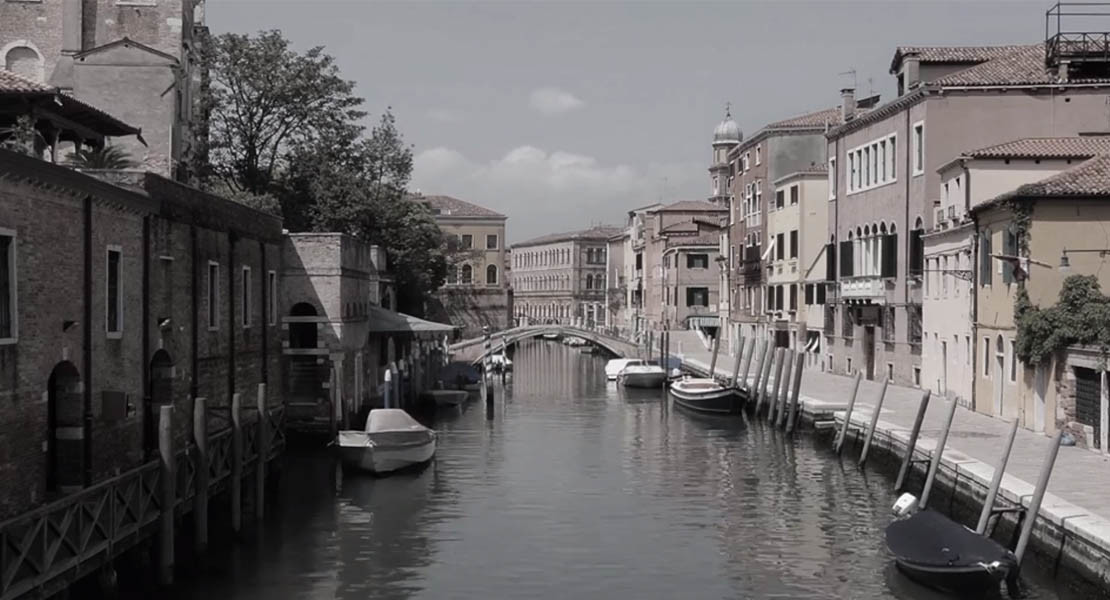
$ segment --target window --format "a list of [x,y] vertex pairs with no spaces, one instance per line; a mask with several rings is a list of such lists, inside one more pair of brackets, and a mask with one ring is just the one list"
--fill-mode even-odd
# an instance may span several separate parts
[[784,206],[784,198],[785,190],[776,190],[776,197],[775,204],[772,208],[780,208]]
[[849,161],[849,166],[847,174],[848,190],[850,192],[854,191],[857,186],[856,174],[857,170],[855,158],[855,154],[850,151],[848,155]]
[[913,125],[913,176],[924,174],[924,122],[918,122]]
[[896,327],[895,307],[891,306],[882,306],[882,341],[889,344],[895,343]]
[[[277,298],[278,296],[276,272],[271,270],[267,273],[268,281],[268,321],[269,325],[275,325],[277,313]],[[454,270],[449,268],[447,274],[451,274]]]
[[449,266],[447,270],[446,277],[446,284],[457,284],[459,279],[458,268],[453,268]]
[[991,259],[991,234],[990,230],[985,230],[980,233],[979,246],[979,257],[980,261],[979,268],[979,282],[981,286],[988,286],[992,284]]
[[983,344],[982,350],[983,352],[983,377],[990,377],[990,364],[991,360],[990,345],[990,338],[986,336],[982,338]]
[[872,185],[871,172],[872,174],[871,165],[871,152],[869,147],[863,149],[863,187],[869,187]]
[[797,205],[799,201],[799,185],[793,185],[790,189],[790,205]]
[[909,330],[908,341],[912,344],[921,344],[922,340],[922,306],[919,304],[911,304],[906,307]]
[[468,264],[464,264],[461,268],[460,283],[465,284],[471,284],[473,281],[473,268]]
[[750,168],[750,153],[745,153],[742,160],[743,171],[747,172]]
[[28,46],[19,45],[10,49],[3,58],[4,59],[3,68],[32,81],[40,83],[45,82],[44,61],[36,50]]
[[[847,151],[850,167],[848,173],[848,192],[853,193],[892,183],[896,180],[895,162],[894,153],[896,134],[891,134]],[[830,199],[835,198],[835,192],[831,191]],[[830,160],[830,170],[834,166]]]
[[709,267],[709,258],[708,254],[687,254],[687,268],[692,269],[705,269]]
[[492,235],[486,235],[486,249],[498,249],[498,235],[494,234]]
[[497,285],[498,281],[498,270],[496,265],[491,264],[486,267],[486,285]]
[[[1002,254],[1008,256],[1017,256],[1017,238],[1016,233],[1012,227],[1010,227],[1003,231],[1003,241]],[[1002,276],[1002,282],[1005,284],[1010,284],[1014,282],[1014,265],[1011,261],[1005,260],[998,260],[999,271]]]
[[798,231],[793,229],[790,233],[790,258],[794,259],[798,258]]
[[785,237],[783,233],[776,234],[776,260],[783,260],[785,252]]
[[755,149],[755,165],[758,165],[757,166],[761,164],[761,146],[757,145]]
[[827,183],[829,191],[829,200],[834,200],[836,197],[836,158],[833,157],[828,159]]
[[462,249],[473,249],[473,236],[470,234],[461,234],[460,245]]
[[243,328],[249,328],[252,320],[251,286],[251,268],[248,266],[243,266],[242,271],[241,290],[241,323]]
[[783,310],[785,305],[784,300],[784,286],[780,285],[775,287],[775,301],[774,308],[779,311]]
[[762,201],[762,180],[756,180],[755,185],[755,195],[754,199],[755,203],[755,211],[757,214],[760,209]]
[[108,337],[117,338],[121,336],[123,324],[122,316],[123,306],[121,262],[122,258],[122,249],[118,246],[108,246],[106,260],[106,330]]
[[793,311],[797,310],[797,284],[790,284],[789,299],[789,310]]
[[219,323],[219,263],[212,261],[208,261],[208,267],[207,288],[208,296],[207,300],[208,316],[208,328],[210,331],[218,329]]
[[1017,378],[1017,358],[1016,356],[1014,340],[1010,339],[1008,342],[1009,360],[1009,383],[1015,383]]

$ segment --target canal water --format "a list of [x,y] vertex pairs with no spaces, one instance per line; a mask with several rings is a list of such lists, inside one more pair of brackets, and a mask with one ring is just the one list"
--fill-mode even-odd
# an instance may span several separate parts
[[[506,598],[707,599],[730,598],[925,599],[942,598],[904,579],[893,567],[881,536],[894,498],[889,476],[834,458],[825,443],[807,434],[792,438],[744,418],[706,419],[671,407],[656,393],[626,394],[604,380],[604,359],[554,342],[534,341],[516,349],[515,372],[504,390],[498,389],[492,416],[482,401],[434,418],[440,444],[436,460],[424,472],[380,479],[337,475],[329,453],[298,450],[288,456],[278,498],[264,527],[238,542],[215,542],[202,568],[179,578],[178,585],[157,597],[187,599],[305,599],[428,598],[492,600]],[[1031,598],[1070,599],[1089,595],[1061,590],[1034,573]]]

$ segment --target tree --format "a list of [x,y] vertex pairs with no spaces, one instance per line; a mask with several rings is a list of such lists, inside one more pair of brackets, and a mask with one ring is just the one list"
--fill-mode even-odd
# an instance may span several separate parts
[[34,119],[28,115],[20,115],[11,126],[0,128],[0,148],[31,156],[37,156],[36,145],[40,142],[45,145],[45,140],[34,127]]
[[118,170],[132,168],[136,166],[127,150],[120,146],[106,146],[100,148],[84,147],[68,154],[68,159],[77,169],[100,170]]
[[208,168],[201,173],[201,178],[218,177],[231,189],[259,195],[269,193],[276,180],[297,151],[341,138],[355,138],[361,129],[357,122],[366,114],[359,109],[364,100],[353,95],[354,83],[341,78],[333,57],[324,53],[322,47],[315,47],[302,54],[295,52],[279,31],[263,31],[255,37],[231,33],[213,37],[203,58],[210,78],[208,99],[201,112],[209,115]]

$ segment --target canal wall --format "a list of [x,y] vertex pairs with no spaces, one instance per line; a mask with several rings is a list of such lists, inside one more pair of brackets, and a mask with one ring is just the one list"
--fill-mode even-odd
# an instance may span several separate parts
[[[1085,449],[1065,446],[1061,450],[1035,524],[1030,547],[1040,562],[1047,562],[1052,570],[1074,573],[1102,589],[1110,589],[1110,501],[1110,463],[1104,457]],[[941,461],[934,493],[949,495],[948,505],[966,507],[964,512],[978,514],[1009,428],[1008,422],[958,408]],[[813,371],[804,372],[799,401],[801,417],[815,436],[827,437],[843,425],[853,385],[852,378]],[[904,457],[923,390],[890,385],[887,390],[876,426],[871,452],[872,459],[894,463]],[[1038,473],[1052,440],[1040,434],[1020,429],[1000,490],[996,506],[1029,506]],[[922,477],[943,425],[944,398],[932,398],[914,451],[914,474]],[[846,436],[847,454],[855,458],[851,445],[858,441],[870,423],[881,385],[875,382],[862,382]],[[685,370],[707,377],[712,358],[709,352],[695,350],[680,355]],[[730,378],[735,356],[719,355],[713,376],[722,379]],[[1016,526],[1015,513],[1004,514],[995,538]],[[920,492],[920,486],[907,490]]]

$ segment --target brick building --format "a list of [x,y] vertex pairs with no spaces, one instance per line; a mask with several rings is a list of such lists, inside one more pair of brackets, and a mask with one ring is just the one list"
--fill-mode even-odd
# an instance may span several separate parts
[[[259,385],[278,377],[282,339],[275,303],[279,287],[281,220],[152,174],[113,172],[96,178],[26,156],[0,150],[0,388],[9,401],[0,404],[0,420],[6,424],[0,436],[0,515],[10,515],[30,508],[47,498],[89,485],[137,464],[157,446],[155,417],[161,404],[178,407],[178,437],[188,436],[193,397],[205,396],[215,413],[228,406],[233,392],[253,400]],[[270,404],[281,403],[280,386],[268,386]]]
[[30,2],[0,2],[0,67],[32,80],[67,92],[78,100],[109,110],[113,116],[142,129],[142,139],[120,140],[142,169],[180,179],[187,177],[189,156],[196,150],[194,134],[200,113],[196,110],[205,78],[199,67],[199,49],[207,34],[204,24],[204,0],[159,0],[155,2],[118,2],[114,0],[42,0]]

